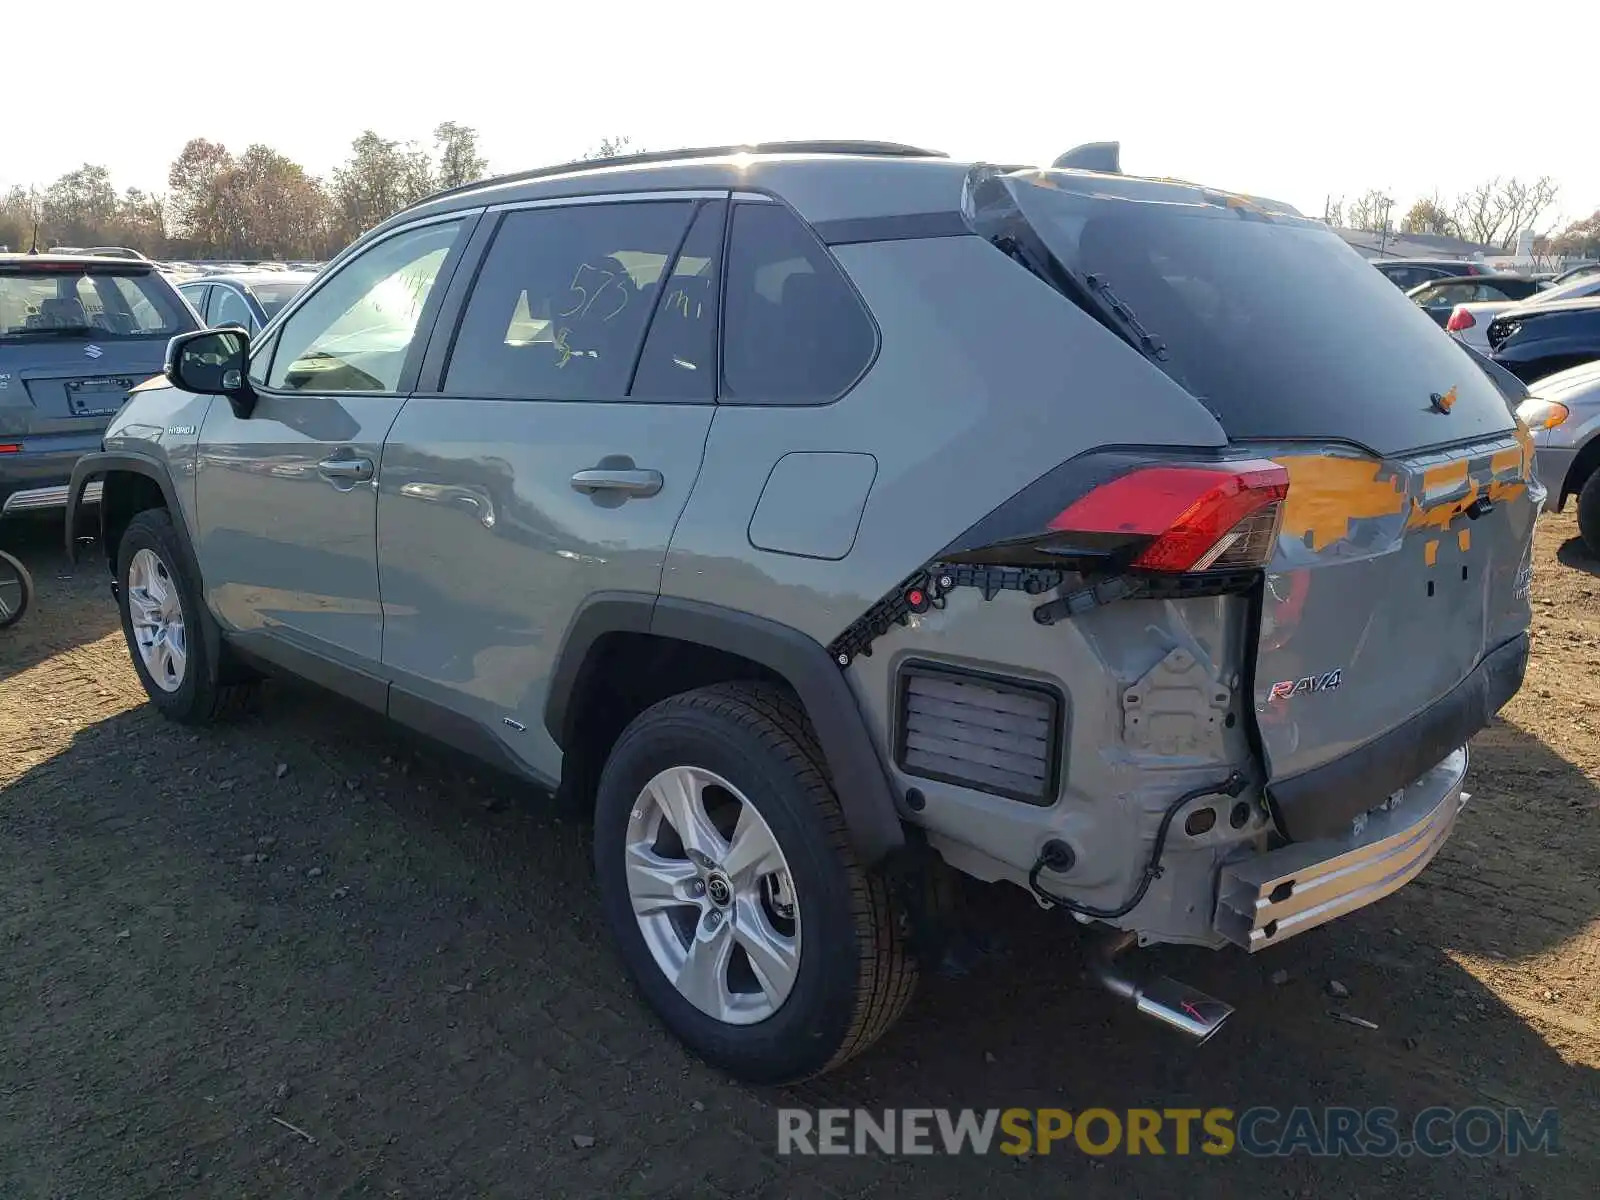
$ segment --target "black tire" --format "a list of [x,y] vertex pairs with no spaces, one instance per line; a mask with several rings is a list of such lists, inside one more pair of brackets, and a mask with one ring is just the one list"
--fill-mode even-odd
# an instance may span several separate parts
[[1580,534],[1589,554],[1600,558],[1600,471],[1595,471],[1588,476],[1578,494],[1577,511],[1577,521]]
[[[915,987],[916,969],[883,876],[862,869],[852,851],[841,810],[802,708],[789,690],[770,684],[726,683],[675,696],[648,708],[627,727],[613,748],[601,776],[596,803],[595,861],[604,915],[627,968],[649,1004],[682,1042],[707,1061],[752,1084],[792,1082],[831,1070],[874,1043],[905,1010]],[[674,765],[696,767],[716,773],[756,803],[788,863],[803,931],[793,990],[773,1014],[754,1024],[730,1024],[712,1017],[689,1001],[658,965],[642,933],[630,899],[624,856],[630,818],[647,782]]]
[[[210,646],[217,643],[211,617],[204,604],[199,584],[187,566],[188,558],[167,510],[155,507],[137,513],[125,529],[115,555],[119,614],[133,666],[153,706],[166,716],[183,724],[202,725],[242,708],[250,695],[250,685],[226,682],[219,662],[215,661]],[[185,664],[181,682],[171,691],[155,682],[139,649],[130,610],[129,574],[132,562],[141,549],[154,552],[164,575],[175,586],[185,629]]]
[[31,605],[34,593],[33,580],[23,563],[10,555],[0,551],[0,629],[8,628],[21,620]]

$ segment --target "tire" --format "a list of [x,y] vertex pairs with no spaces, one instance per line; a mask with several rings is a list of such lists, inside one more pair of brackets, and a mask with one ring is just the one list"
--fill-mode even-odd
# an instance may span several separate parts
[[1589,554],[1600,558],[1600,469],[1588,475],[1578,495],[1577,520],[1580,534]]
[[[196,579],[187,566],[188,560],[168,512],[158,508],[141,511],[130,521],[117,548],[116,571],[119,612],[132,663],[152,704],[167,717],[184,724],[202,725],[242,707],[250,691],[246,685],[226,683],[209,647],[218,643]],[[147,654],[140,639],[151,640],[152,603],[161,600],[166,651]],[[174,650],[182,650],[180,664]]]
[[0,629],[8,628],[21,620],[31,606],[34,590],[32,578],[23,563],[6,553],[0,551]]
[[[914,990],[917,972],[883,877],[861,869],[852,851],[842,813],[803,711],[788,689],[768,684],[727,682],[669,698],[640,714],[619,737],[604,767],[596,798],[594,848],[603,913],[624,963],[647,1001],[676,1036],[701,1058],[745,1081],[764,1084],[796,1081],[831,1070],[874,1043],[903,1012]],[[657,953],[671,956],[714,936],[721,929],[729,954],[716,976],[733,1000],[714,1015],[701,988],[680,989]],[[727,875],[693,861],[659,797],[668,796],[685,768],[704,786],[698,811],[716,828],[700,834],[700,843],[726,853]],[[630,881],[641,879],[641,863],[671,865],[674,898],[656,915],[638,917]],[[735,861],[759,822],[777,848],[762,863],[786,868],[764,874]],[[770,970],[759,980],[746,946],[756,946],[764,963],[790,964],[792,971]],[[791,958],[766,951],[787,946],[795,951]],[[713,925],[719,900],[727,917]],[[659,835],[645,848],[652,826]]]

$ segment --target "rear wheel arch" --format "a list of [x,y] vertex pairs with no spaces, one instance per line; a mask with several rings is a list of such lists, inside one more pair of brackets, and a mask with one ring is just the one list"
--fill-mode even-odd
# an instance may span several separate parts
[[905,836],[885,769],[851,690],[824,646],[795,629],[752,615],[706,603],[630,593],[608,593],[592,596],[571,622],[554,672],[545,712],[545,726],[563,752],[563,789],[586,796],[596,781],[610,747],[633,717],[661,699],[719,682],[759,679],[782,684],[796,695],[810,723],[839,796],[854,851],[863,865],[874,865],[905,845]]
[[1561,510],[1568,498],[1579,495],[1588,479],[1600,468],[1600,433],[1591,436],[1578,453],[1559,486],[1556,508]]

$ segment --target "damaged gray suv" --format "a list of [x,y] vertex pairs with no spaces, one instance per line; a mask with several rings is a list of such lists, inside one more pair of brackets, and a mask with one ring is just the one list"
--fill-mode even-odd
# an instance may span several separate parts
[[134,665],[154,705],[179,722],[206,722],[264,670],[300,676],[590,806],[602,916],[642,994],[672,1032],[708,1060],[748,1080],[790,1080],[837,1067],[893,1024],[948,923],[951,872],[1014,886],[1103,934],[1095,974],[1134,1007],[1203,1041],[1229,1007],[1111,955],[1137,942],[1263,950],[1400,888],[1436,855],[1466,799],[1467,742],[1520,686],[1528,648],[1531,534],[1541,502],[1529,435],[1478,363],[1324,225],[1265,200],[1120,173],[1111,146],[1084,148],[1045,170],[969,163],[886,143],[791,143],[640,156],[497,178],[432,197],[362,236],[253,339],[226,327],[173,338],[164,379],[138,389],[72,481],[68,541],[86,483],[103,483],[98,524]]

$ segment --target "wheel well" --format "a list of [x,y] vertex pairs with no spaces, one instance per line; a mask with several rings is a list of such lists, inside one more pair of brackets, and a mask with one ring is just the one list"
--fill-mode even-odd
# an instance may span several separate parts
[[140,511],[167,506],[165,497],[159,484],[148,476],[131,471],[109,471],[103,478],[100,506],[100,519],[103,551],[114,571],[118,545],[129,524]]
[[563,743],[561,792],[588,807],[610,749],[629,723],[648,707],[666,698],[715,683],[739,680],[765,680],[787,685],[787,681],[771,669],[741,656],[692,642],[640,632],[620,631],[601,635],[589,649],[576,677]]
[[1591,474],[1600,466],[1600,436],[1592,437],[1582,448],[1569,469],[1565,478],[1559,485],[1560,489],[1557,499],[1557,507],[1562,506],[1567,498],[1578,494]]

